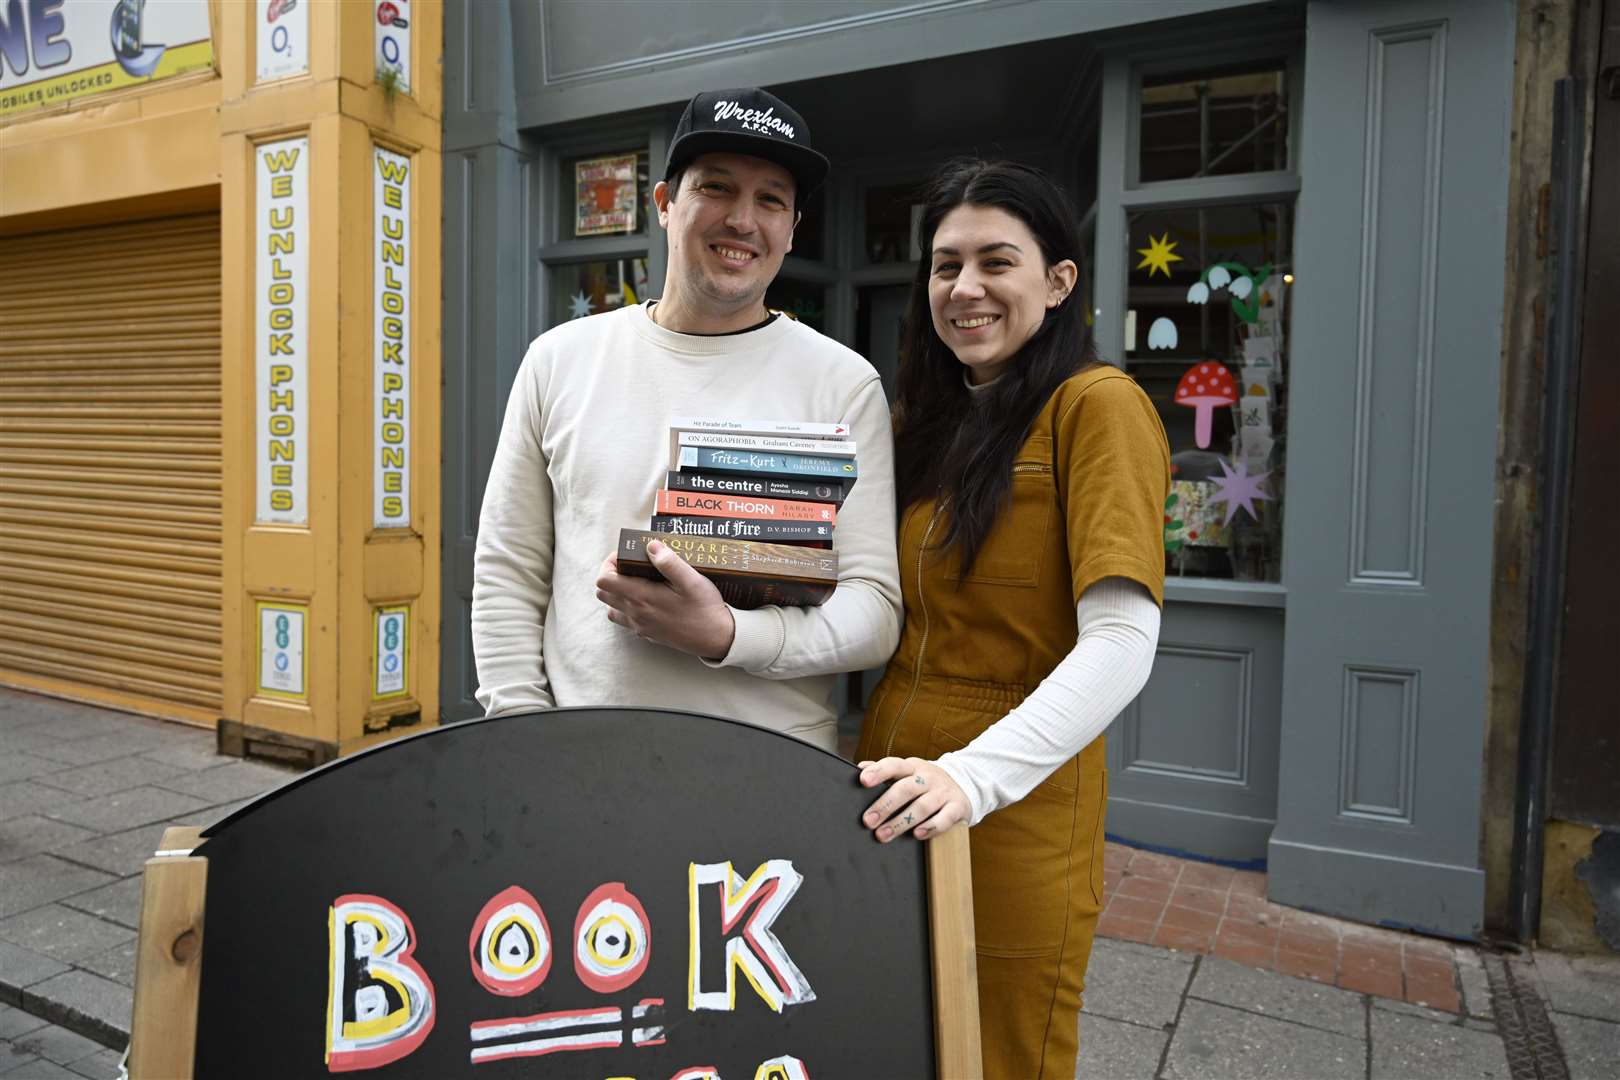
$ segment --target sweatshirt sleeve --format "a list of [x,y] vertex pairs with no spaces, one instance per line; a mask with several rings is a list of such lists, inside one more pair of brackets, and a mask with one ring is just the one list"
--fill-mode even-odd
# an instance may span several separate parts
[[839,584],[830,597],[819,607],[764,607],[748,611],[733,609],[736,629],[731,651],[712,666],[737,667],[764,678],[784,679],[865,669],[887,662],[898,644],[901,624],[901,602],[896,549],[892,435],[888,409],[880,381],[874,373],[855,393],[841,420],[850,427],[858,447],[859,477],[838,512],[833,542],[839,558]]
[[1122,577],[1108,577],[1087,588],[1077,606],[1079,632],[1075,647],[1022,703],[984,731],[965,748],[943,755],[937,762],[967,794],[972,810],[969,825],[976,824],[991,812],[1021,800],[1064,762],[1095,740],[1141,690],[1151,672],[1160,627],[1160,609],[1145,585]]
[[476,696],[489,716],[554,707],[543,657],[543,630],[552,592],[554,537],[552,488],[541,440],[543,414],[539,344],[535,344],[524,359],[512,388],[484,496],[475,551],[471,628],[479,685]]

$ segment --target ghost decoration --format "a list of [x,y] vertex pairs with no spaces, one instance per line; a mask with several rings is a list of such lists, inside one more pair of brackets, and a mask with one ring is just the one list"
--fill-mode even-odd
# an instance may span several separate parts
[[1167,349],[1175,349],[1178,343],[1178,332],[1173,322],[1165,317],[1159,317],[1152,323],[1148,335],[1148,346],[1150,350]]
[[1197,282],[1189,288],[1186,299],[1188,303],[1201,305],[1206,303],[1210,296],[1210,287],[1203,282]]

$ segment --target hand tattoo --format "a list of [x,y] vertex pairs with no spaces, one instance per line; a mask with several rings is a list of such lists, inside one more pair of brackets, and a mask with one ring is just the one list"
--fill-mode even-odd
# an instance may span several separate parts
[[903,819],[905,824],[909,826],[913,823],[913,815],[908,812]]
[[916,784],[921,785],[925,785],[926,781],[921,775],[915,775],[914,778]]

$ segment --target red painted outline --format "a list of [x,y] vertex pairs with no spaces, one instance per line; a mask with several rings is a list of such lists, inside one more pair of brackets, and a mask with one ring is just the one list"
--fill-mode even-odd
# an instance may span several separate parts
[[[622,1033],[616,1030],[597,1033],[601,1041],[499,1052],[499,1047],[490,1047],[488,1052],[472,1060],[474,1066],[496,1061],[511,1060],[516,1058],[545,1056],[553,1053],[602,1049],[622,1046]],[[562,1036],[540,1036],[544,1038],[553,1038]]]
[[435,989],[425,970],[412,958],[418,939],[412,922],[403,909],[380,897],[370,894],[345,894],[333,902],[332,909],[335,915],[337,909],[350,903],[371,903],[383,908],[398,917],[406,928],[407,943],[390,961],[413,972],[421,981],[426,990],[427,1000],[424,1022],[418,1030],[396,1042],[363,1051],[331,1050],[327,1064],[328,1072],[341,1072],[371,1069],[402,1059],[414,1051],[432,1031],[437,1015]]
[[[525,889],[515,885],[498,893],[485,904],[473,924],[469,940],[470,962],[474,978],[490,992],[504,996],[517,996],[525,994],[538,987],[548,975],[555,950],[547,918],[537,899]],[[488,923],[497,910],[513,903],[521,903],[531,908],[539,918],[546,945],[546,958],[533,973],[516,980],[502,980],[491,977],[483,970],[481,962],[483,935]]]
[[[582,983],[598,993],[609,993],[625,989],[637,981],[647,968],[651,953],[651,924],[642,905],[622,882],[608,882],[598,887],[587,896],[578,909],[572,939],[575,970]],[[587,969],[580,957],[580,938],[585,918],[593,908],[605,900],[614,900],[628,907],[641,922],[645,946],[639,959],[629,968],[617,975],[601,976]]]

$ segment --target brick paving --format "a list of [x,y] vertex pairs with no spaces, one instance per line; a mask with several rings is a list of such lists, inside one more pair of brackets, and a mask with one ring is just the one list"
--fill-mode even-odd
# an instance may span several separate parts
[[1135,849],[1109,842],[1105,855],[1104,910],[1097,929],[1100,936],[1212,955],[1250,967],[1311,979],[1350,990],[1455,1014],[1462,1009],[1456,951],[1450,942],[1368,926],[1282,906],[1267,901],[1265,875]]

